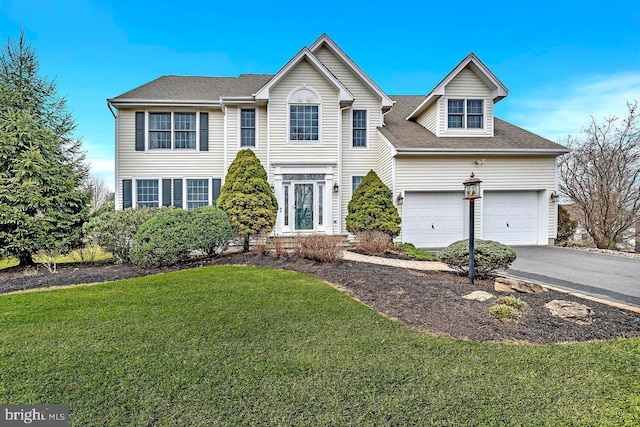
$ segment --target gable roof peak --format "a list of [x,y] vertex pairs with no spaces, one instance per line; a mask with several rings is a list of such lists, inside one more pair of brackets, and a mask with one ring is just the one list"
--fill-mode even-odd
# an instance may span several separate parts
[[270,89],[274,86],[296,66],[302,61],[306,60],[338,90],[340,103],[346,105],[351,105],[355,99],[353,95],[322,63],[307,47],[303,47],[300,51],[263,86],[254,94],[256,100],[268,100]]
[[501,82],[477,56],[473,51],[463,59],[457,65],[426,97],[422,103],[405,118],[408,120],[415,119],[436,99],[444,95],[446,86],[467,67],[479,77],[493,92],[493,99],[495,103],[508,95],[508,90],[505,85]]
[[313,53],[314,53],[323,46],[325,46],[344,63],[347,67],[351,69],[357,77],[375,93],[381,98],[383,108],[387,109],[393,106],[393,102],[389,96],[355,63],[325,32],[308,48]]

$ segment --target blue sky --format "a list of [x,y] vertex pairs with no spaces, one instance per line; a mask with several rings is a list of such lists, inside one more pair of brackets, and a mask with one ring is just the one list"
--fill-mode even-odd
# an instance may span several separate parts
[[624,0],[591,5],[582,1],[492,2],[395,2],[391,1],[255,2],[200,2],[56,0],[42,1],[0,0],[0,40],[4,46],[9,37],[17,38],[21,25],[39,56],[42,74],[56,79],[59,94],[67,97],[69,107],[77,122],[77,136],[82,137],[93,172],[113,184],[114,123],[105,101],[162,75],[236,76],[242,73],[275,73],[296,53],[326,32],[387,94],[426,94],[467,54],[473,51],[511,91],[508,97],[495,106],[497,116],[554,141],[578,132],[591,118],[624,112],[628,100],[640,99],[640,3]]

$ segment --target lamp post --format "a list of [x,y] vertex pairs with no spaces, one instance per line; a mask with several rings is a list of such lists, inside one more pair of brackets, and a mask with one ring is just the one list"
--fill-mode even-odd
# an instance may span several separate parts
[[472,172],[469,178],[463,182],[464,188],[464,198],[468,200],[470,208],[469,213],[469,281],[472,286],[474,283],[474,273],[475,268],[474,261],[474,200],[481,197],[480,194],[480,184],[482,181],[476,177],[473,172]]

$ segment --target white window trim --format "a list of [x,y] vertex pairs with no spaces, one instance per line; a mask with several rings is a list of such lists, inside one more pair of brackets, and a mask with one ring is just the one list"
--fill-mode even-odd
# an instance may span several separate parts
[[353,185],[353,178],[356,177],[362,177],[363,180],[367,174],[362,175],[360,174],[351,174],[349,177],[349,188],[350,186],[349,201],[352,198],[355,191],[355,189]]
[[[313,145],[322,143],[322,99],[318,91],[310,86],[303,85],[295,88],[289,93],[286,106],[286,141],[290,144]],[[318,107],[318,140],[290,140],[291,133],[290,130],[290,107],[296,105],[309,105]],[[317,103],[307,103],[291,102],[292,97],[299,91],[303,89],[308,90],[315,94],[318,101]]]
[[[332,235],[335,218],[334,215],[334,197],[333,190],[335,165],[293,166],[288,166],[274,165],[275,169],[274,173],[275,193],[278,202],[279,210],[274,232],[277,235],[290,235],[310,233],[320,233]],[[303,182],[312,182],[316,183],[316,190],[318,182],[324,184],[323,193],[323,206],[324,210],[323,221],[323,225],[318,225],[317,222],[318,217],[314,218],[314,230],[294,230],[295,226],[295,213],[289,216],[289,226],[284,226],[284,185]],[[284,174],[324,174],[326,179],[317,181],[283,181]],[[293,208],[294,203],[293,185],[289,185],[290,196],[289,200],[290,208]],[[317,195],[314,194],[314,204],[318,205]]]
[[[259,108],[256,106],[251,106],[249,107],[239,107],[237,114],[237,145],[238,149],[244,149],[248,148],[257,149],[259,148]],[[252,108],[255,112],[255,146],[242,146],[242,137],[241,132],[242,128],[241,117],[241,110],[251,110]]]
[[[350,111],[350,133],[349,131],[350,148],[354,150],[368,150],[370,147],[369,139],[370,135],[370,113],[369,108],[352,108]],[[365,139],[366,145],[363,147],[357,147],[353,145],[353,112],[357,110],[362,110],[366,112],[366,118]]]
[[187,180],[207,180],[208,184],[208,206],[212,206],[213,190],[213,181],[212,183],[213,178],[209,177],[187,176],[189,177],[182,177],[182,209],[184,210],[188,210],[188,204],[187,206],[188,199],[187,188],[188,188],[187,184]]
[[[145,151],[153,153],[163,153],[186,152],[192,153],[200,151],[200,110],[173,110],[161,109],[155,110],[145,110]],[[149,133],[150,132],[149,125],[149,117],[150,113],[171,113],[171,148],[150,148]],[[195,149],[181,148],[175,148],[174,127],[175,126],[174,117],[175,113],[195,113],[196,117],[196,126]]]
[[[454,96],[445,98],[445,132],[483,133],[487,131],[487,99],[480,97],[457,97]],[[482,116],[482,127],[478,128],[467,128],[467,101],[474,100],[482,101],[482,107],[483,111]],[[457,128],[450,128],[448,121],[449,115],[448,106],[450,100],[463,100],[463,108],[462,121],[463,127]]]
[[162,178],[154,177],[133,177],[132,180],[132,205],[134,208],[138,208],[138,196],[137,185],[138,181],[145,180],[154,181],[154,180],[158,182],[158,207],[162,207]]

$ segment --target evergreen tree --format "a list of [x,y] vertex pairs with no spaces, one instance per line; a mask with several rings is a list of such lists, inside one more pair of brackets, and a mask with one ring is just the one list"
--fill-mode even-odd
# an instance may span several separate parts
[[576,222],[571,219],[569,212],[563,205],[558,205],[558,211],[557,234],[557,242],[559,245],[563,245],[567,243],[573,237],[576,227]]
[[229,168],[216,205],[225,211],[236,234],[244,238],[244,244],[243,248],[246,253],[249,249],[249,240],[251,236],[256,234],[270,232],[275,224],[278,206],[277,201],[268,183],[266,171],[251,149],[246,149],[239,152]]
[[401,219],[392,201],[392,195],[390,189],[384,184],[372,169],[363,179],[353,195],[348,205],[348,214],[346,218],[346,222],[347,230],[353,233],[357,233],[365,231],[379,231],[394,237],[399,235]]
[[9,40],[0,57],[0,257],[16,256],[22,264],[33,264],[33,254],[42,250],[66,251],[80,244],[82,225],[86,219],[90,194],[79,190],[87,171],[80,141],[72,137],[75,124],[71,114],[66,111],[65,99],[57,97],[55,84],[38,75],[39,65],[35,51],[27,44],[23,32],[18,40]]

